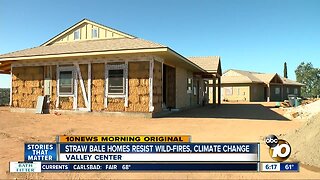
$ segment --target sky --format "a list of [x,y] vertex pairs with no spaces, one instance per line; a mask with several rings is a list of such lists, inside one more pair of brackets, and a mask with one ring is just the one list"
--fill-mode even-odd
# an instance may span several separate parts
[[[81,20],[86,18],[132,35],[168,46],[184,56],[221,56],[222,70],[236,69],[278,74],[283,76],[283,64],[287,61],[289,78],[295,80],[295,75],[294,71],[301,62],[311,62],[314,67],[320,67],[320,22],[320,0],[314,0],[118,0],[114,1],[106,0],[53,0],[30,0],[26,1],[16,0],[0,0],[0,54],[38,46]],[[10,75],[0,75],[0,88],[10,87]]]

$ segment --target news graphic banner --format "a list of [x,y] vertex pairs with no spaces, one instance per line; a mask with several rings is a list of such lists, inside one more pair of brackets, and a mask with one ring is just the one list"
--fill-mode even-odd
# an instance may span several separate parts
[[291,167],[292,171],[297,167],[298,172],[298,165],[283,165],[279,163],[273,166],[270,164],[260,164],[260,143],[191,143],[191,136],[163,136],[159,135],[139,136],[124,136],[57,136],[57,143],[25,143],[24,162],[10,162],[10,172],[54,172],[77,171],[97,171],[101,172],[106,171],[188,171],[192,170],[197,171],[260,171],[260,167],[263,171],[271,171],[273,168],[277,170],[285,169]]

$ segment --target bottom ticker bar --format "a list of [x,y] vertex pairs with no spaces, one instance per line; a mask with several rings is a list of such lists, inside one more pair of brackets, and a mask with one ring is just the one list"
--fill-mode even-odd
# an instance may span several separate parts
[[49,171],[60,171],[62,167],[64,171],[120,171],[124,171],[122,170],[129,171],[187,171],[191,170],[198,171],[257,171],[258,163],[156,163],[158,164],[152,163],[89,163],[91,164],[83,163],[42,163],[41,168],[42,172]]
[[[16,162],[10,162],[10,172],[55,172],[78,171],[258,171],[258,162],[246,163],[84,163],[62,162],[40,162],[28,163],[24,162],[20,163]],[[28,166],[28,170],[24,169]],[[35,170],[30,170],[31,167]]]

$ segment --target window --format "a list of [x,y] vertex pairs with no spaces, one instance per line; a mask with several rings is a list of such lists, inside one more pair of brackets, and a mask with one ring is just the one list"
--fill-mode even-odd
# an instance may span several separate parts
[[109,73],[108,89],[108,93],[111,94],[124,94],[125,90],[124,89],[125,85],[124,87],[124,69],[118,69],[116,70],[109,70],[108,75]]
[[229,96],[233,95],[232,87],[227,87],[223,88],[225,89],[225,95]]
[[94,38],[98,38],[99,34],[98,32],[99,32],[97,28],[93,28],[92,31],[91,35],[93,39]]
[[279,95],[280,93],[280,89],[281,88],[277,87],[275,89],[275,94]]
[[298,92],[298,88],[294,88],[294,94],[296,94],[297,96]]
[[74,40],[79,40],[80,38],[80,29],[79,29],[75,31],[74,32]]
[[59,94],[64,95],[73,95],[73,71],[71,70],[60,70],[59,75]]
[[287,88],[287,94],[291,93],[290,92],[290,88],[288,86]]

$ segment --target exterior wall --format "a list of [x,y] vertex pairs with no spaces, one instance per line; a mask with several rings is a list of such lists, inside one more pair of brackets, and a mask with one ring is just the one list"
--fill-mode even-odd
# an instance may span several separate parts
[[56,66],[52,65],[51,64],[52,74],[52,88],[50,102],[50,109],[54,109],[56,108],[57,94],[57,80],[56,73],[57,75],[57,70]]
[[225,85],[226,84],[222,85],[222,91],[221,89],[222,97],[222,101],[250,101],[250,85],[241,85],[235,84]]
[[110,29],[99,27],[92,24],[88,24],[86,23],[81,26],[73,31],[72,31],[58,39],[53,43],[62,43],[66,42],[79,41],[79,40],[74,40],[74,31],[77,31],[75,30],[80,29],[80,40],[90,40],[93,39],[92,36],[92,30],[93,28],[98,29],[98,38],[93,38],[96,39],[107,39],[120,38],[124,38],[124,36]]
[[264,94],[264,85],[262,84],[251,84],[250,87],[250,101],[255,102],[261,102],[265,101]]
[[16,67],[12,69],[12,107],[31,108],[35,108],[36,106],[38,96],[42,96],[43,94],[43,82],[44,78],[43,71],[43,66],[40,66],[36,67]]
[[217,83],[216,82],[215,78],[213,81],[213,79],[209,79],[208,83],[209,81],[209,90],[208,94],[209,92],[208,98],[209,96],[209,103],[213,103],[213,97],[214,99],[213,94],[214,93],[216,93],[216,98],[218,94],[217,91],[217,84],[215,89],[213,88],[213,83]]
[[[73,96],[67,97],[59,97],[59,106],[56,108],[57,97],[57,63],[60,67],[65,66],[73,66],[74,63],[79,63],[81,73],[85,86],[86,94],[88,94],[88,65],[91,61],[91,89],[91,111],[132,112],[149,112],[149,88],[150,60],[159,57],[143,55],[133,55],[129,56],[121,55],[111,55],[98,58],[62,58],[54,61],[50,60],[35,60],[29,63],[31,61],[20,61],[13,64],[13,100],[12,107],[27,108],[36,108],[37,96],[42,96],[44,92],[44,76],[46,67],[51,67],[52,73],[51,79],[52,87],[50,102],[50,109],[73,110],[74,99]],[[106,109],[105,107],[105,63],[119,62],[124,63],[128,61],[128,107],[125,107],[125,98],[108,98],[108,104]],[[193,77],[193,73],[181,67],[176,67],[176,108],[181,108],[193,106],[198,104],[197,97],[198,92],[201,100],[203,88],[199,93],[197,89],[194,95],[194,88],[198,89],[197,84],[197,80],[199,80],[199,86],[203,87],[203,79],[199,77]],[[162,63],[154,60],[153,81],[153,100],[154,112],[158,112],[162,111]],[[77,86],[77,108],[86,108],[81,86],[80,81],[77,74],[78,83]],[[192,92],[188,93],[188,78],[192,78]]]
[[[200,87],[203,82],[201,78],[197,78],[193,77],[193,73],[185,69],[180,67],[176,67],[176,108],[184,108],[193,106],[198,104],[197,99],[197,95],[194,95],[194,88],[198,89],[198,88],[196,83],[198,79],[200,82]],[[188,86],[191,86],[192,91],[189,94],[188,91]],[[192,79],[192,83],[188,85],[188,78],[190,78]],[[202,97],[202,91],[201,89],[200,96],[200,100]],[[198,93],[200,92],[195,92]]]
[[149,110],[149,63],[151,62],[130,62],[129,65],[128,69],[129,75],[128,73],[129,83],[129,94],[128,98],[129,98],[128,108],[125,109],[125,111],[134,112],[148,112]]
[[[98,58],[103,62],[92,63],[91,104],[91,111],[117,111],[140,112],[149,112],[149,70],[150,60],[158,57],[142,55],[119,56],[110,56]],[[43,95],[44,87],[44,66],[51,66],[52,72],[52,85],[50,109],[56,109],[57,95],[57,64],[62,63],[58,66],[72,66],[74,62],[79,62],[81,72],[87,94],[88,82],[88,64],[83,64],[98,59],[84,58],[78,59],[64,58],[63,59],[59,59],[54,62],[51,60],[36,60],[32,61],[32,64],[27,61],[20,61],[14,64],[12,81],[13,89],[13,100],[12,107],[27,108],[36,108],[37,97]],[[105,109],[104,103],[105,89],[105,62],[116,62],[114,61],[124,63],[128,60],[128,107],[124,107],[125,102],[124,98],[108,98],[108,108]],[[157,111],[160,111],[162,100],[162,73],[160,68],[162,63],[155,61],[155,82],[154,93],[157,98]],[[67,110],[73,110],[73,97],[59,97],[59,104],[58,109]],[[77,97],[78,108],[85,108],[85,104],[80,84],[80,80],[78,80],[77,91],[78,99]]]
[[162,93],[162,63],[155,61],[154,63],[153,86],[153,100],[154,112],[161,112],[162,110],[162,100],[163,102]]
[[[80,65],[79,65],[84,84],[86,90],[85,94],[86,93],[88,92],[87,88],[88,90],[88,65],[86,64],[82,64]],[[78,82],[77,99],[78,104],[78,108],[86,108],[82,90],[80,82]]]
[[100,111],[104,110],[104,106],[105,86],[105,64],[103,63],[96,63],[92,64],[92,95],[91,99],[92,105],[92,111]]
[[190,103],[187,101],[190,99],[190,95],[188,94],[187,93],[187,83],[188,75],[187,70],[184,69],[180,67],[176,67],[176,108],[181,108],[189,106]]
[[[288,95],[291,94],[289,95],[293,94],[298,96],[299,98],[301,95],[301,86],[287,85],[283,87],[283,99],[286,100],[288,99]],[[294,89],[297,89],[297,93],[296,94]],[[288,91],[289,89],[289,93]]]
[[[270,88],[270,101],[282,101],[282,86],[280,85],[272,85],[271,83]],[[280,90],[278,94],[276,94],[276,88],[279,88]]]

